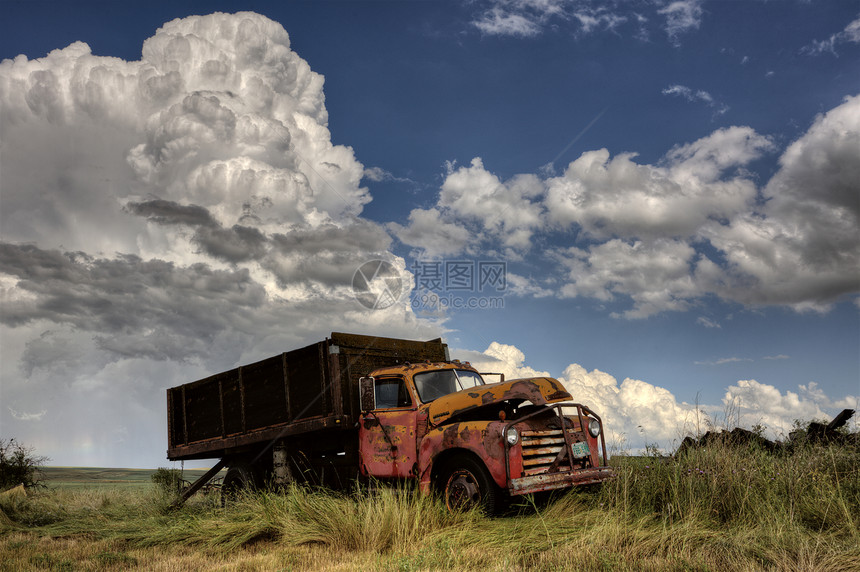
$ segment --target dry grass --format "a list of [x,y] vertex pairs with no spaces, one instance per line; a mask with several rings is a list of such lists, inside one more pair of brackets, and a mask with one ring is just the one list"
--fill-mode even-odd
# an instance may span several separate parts
[[54,490],[0,503],[0,570],[435,570],[583,570],[860,571],[860,452],[850,447],[809,447],[790,456],[716,446],[676,460],[661,458],[618,460],[618,478],[596,490],[572,492],[549,499],[526,498],[504,518],[489,518],[474,512],[450,514],[439,501],[408,490],[389,489],[345,495],[300,488],[281,493],[265,492],[245,495],[224,510],[214,498],[198,497],[177,512],[166,509],[171,499],[153,490],[133,492],[104,489]]

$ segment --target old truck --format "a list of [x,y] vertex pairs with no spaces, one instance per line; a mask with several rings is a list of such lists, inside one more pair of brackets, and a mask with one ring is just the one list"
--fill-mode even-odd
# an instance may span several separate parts
[[[440,340],[418,341],[332,332],[331,337],[317,343],[167,390],[169,460],[216,459],[220,460],[184,493],[183,501],[226,466],[221,493],[228,496],[240,488],[298,481],[344,489],[357,479],[414,480],[423,492],[438,491],[450,508],[477,504],[494,513],[509,496],[600,482],[610,478],[601,418],[585,405],[575,402],[559,381],[547,377],[507,380],[501,374],[481,374],[468,363],[449,359],[447,345]],[[498,375],[501,381],[488,383],[483,376]]]

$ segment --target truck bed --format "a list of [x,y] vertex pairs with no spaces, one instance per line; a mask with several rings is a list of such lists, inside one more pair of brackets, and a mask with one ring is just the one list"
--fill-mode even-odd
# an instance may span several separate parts
[[376,369],[406,362],[443,361],[447,359],[447,346],[439,339],[425,342],[333,332],[326,340],[167,390],[168,426],[168,457],[171,461],[221,457],[233,450],[265,443],[284,437],[318,431],[353,427],[358,418],[358,379]]

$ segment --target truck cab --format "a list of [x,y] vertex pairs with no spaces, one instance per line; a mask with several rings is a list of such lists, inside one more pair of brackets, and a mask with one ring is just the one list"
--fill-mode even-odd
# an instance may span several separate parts
[[519,379],[489,383],[467,362],[455,361],[400,365],[378,369],[359,380],[360,417],[359,422],[359,469],[365,477],[415,479],[424,493],[434,489],[442,494],[450,509],[479,504],[490,512],[497,511],[508,497],[552,489],[602,482],[613,475],[605,463],[607,457],[601,418],[584,405],[576,403],[558,380],[546,377]]

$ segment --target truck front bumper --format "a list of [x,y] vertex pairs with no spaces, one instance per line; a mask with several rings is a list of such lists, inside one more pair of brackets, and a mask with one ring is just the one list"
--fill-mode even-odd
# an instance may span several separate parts
[[510,494],[519,495],[581,485],[596,484],[611,478],[614,474],[611,468],[606,467],[593,468],[540,474],[511,479],[509,487]]

